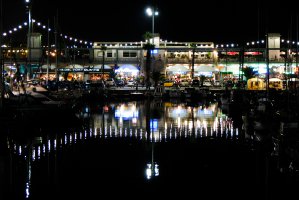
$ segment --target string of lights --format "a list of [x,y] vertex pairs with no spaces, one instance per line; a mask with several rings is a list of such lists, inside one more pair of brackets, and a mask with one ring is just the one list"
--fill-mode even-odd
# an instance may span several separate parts
[[[80,44],[88,46],[93,46],[94,42],[86,40],[76,38],[76,37],[71,36],[64,34],[60,34],[60,38],[61,37],[71,42],[73,42],[76,44]],[[17,26],[13,28],[8,30],[9,31],[3,31],[5,32],[1,33],[3,37],[6,37],[15,33],[19,31],[21,31],[25,29],[23,28],[28,26],[28,22],[24,22],[24,23]],[[46,25],[45,25],[41,22],[39,22],[34,19],[32,19],[32,24],[34,24],[36,28],[41,28],[42,30],[51,32],[52,30],[51,28]]]
[[[69,47],[72,48],[76,48],[76,45],[80,45],[93,46],[94,42],[77,38],[69,35],[64,34],[60,34],[60,36],[64,39],[74,43],[75,44]],[[28,22],[24,22],[24,23],[14,27],[2,33],[2,35],[4,38],[15,33],[19,31],[21,31],[26,27],[28,26]],[[32,19],[32,24],[33,24],[38,28],[42,29],[42,30],[51,32],[52,30],[51,28],[41,22],[39,22],[34,19]],[[259,41],[255,41],[247,42],[243,43],[248,47],[260,47],[260,45],[265,45],[265,40],[261,40]],[[231,43],[224,43],[222,44],[216,44],[215,47],[218,48],[237,48],[241,46],[239,44]],[[291,45],[291,46],[295,45],[299,46],[299,42],[286,39],[281,39],[281,45]]]

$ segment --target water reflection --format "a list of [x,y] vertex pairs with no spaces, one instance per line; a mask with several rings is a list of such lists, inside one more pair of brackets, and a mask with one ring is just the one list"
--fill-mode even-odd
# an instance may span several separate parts
[[[152,103],[149,122],[149,130],[147,130],[147,120],[145,104],[141,104],[140,102],[131,102],[127,103],[112,103],[101,108],[97,107],[94,113],[89,113],[92,119],[90,123],[94,130],[89,134],[99,137],[109,138],[114,137],[134,137],[143,140],[153,140],[156,142],[166,141],[173,138],[202,137],[214,137],[218,136],[231,137],[237,137],[239,130],[233,127],[232,119],[223,114],[216,104],[212,104],[208,106],[200,105],[196,107],[187,105],[183,103],[172,103],[166,102],[159,104]],[[89,108],[88,110],[93,110]]]
[[[191,106],[187,104],[179,102],[169,102],[153,101],[151,102],[139,102],[111,103],[103,105],[85,105],[77,116],[86,121],[86,127],[81,130],[64,130],[64,132],[42,132],[36,137],[20,141],[13,137],[7,137],[7,146],[11,160],[9,166],[10,171],[8,179],[14,182],[9,186],[14,188],[9,190],[16,192],[23,197],[29,199],[39,196],[40,183],[45,184],[47,189],[43,188],[42,191],[47,190],[57,190],[52,195],[62,192],[57,187],[62,185],[66,180],[59,176],[62,172],[67,173],[64,168],[66,163],[77,169],[78,166],[73,166],[67,162],[72,162],[64,155],[70,152],[73,159],[77,159],[84,153],[88,152],[96,157],[104,155],[97,149],[99,148],[109,154],[118,154],[114,151],[123,151],[123,149],[111,149],[106,143],[112,144],[118,140],[127,142],[129,146],[136,143],[138,151],[133,152],[138,154],[140,160],[138,164],[134,157],[126,160],[126,165],[130,166],[142,175],[145,179],[149,180],[155,177],[159,177],[163,172],[159,169],[163,162],[160,155],[161,147],[157,144],[186,140],[192,142],[203,139],[239,140],[239,130],[233,126],[233,121],[224,114],[216,104],[205,105],[201,104]],[[103,161],[84,160],[100,168]],[[20,167],[25,171],[13,170]],[[84,154],[86,160],[90,155]],[[139,148],[138,143],[143,144],[143,146]],[[92,148],[91,152],[87,151],[88,148]],[[73,177],[79,172],[75,171]],[[84,165],[84,169],[90,167]],[[83,183],[77,181],[79,185]],[[106,158],[111,162],[110,158]],[[23,177],[23,181],[19,180]]]

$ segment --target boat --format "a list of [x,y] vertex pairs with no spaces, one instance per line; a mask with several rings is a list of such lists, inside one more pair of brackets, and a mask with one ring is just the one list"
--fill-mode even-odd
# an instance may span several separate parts
[[69,126],[76,126],[80,124],[78,119],[75,114],[74,106],[68,102],[52,98],[46,94],[36,91],[38,90],[32,89],[34,90],[28,90],[24,93],[11,92],[9,97],[4,99],[4,107],[1,119],[3,123],[3,127],[12,128],[17,125],[26,126],[31,126],[33,124],[39,127],[45,127],[54,126],[58,127]]

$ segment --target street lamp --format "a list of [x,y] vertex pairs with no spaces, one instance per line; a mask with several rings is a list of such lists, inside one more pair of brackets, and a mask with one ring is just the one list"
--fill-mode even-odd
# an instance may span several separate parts
[[[27,40],[28,56],[28,65],[30,68],[31,62],[31,27],[32,23],[31,14],[31,0],[25,0],[26,5],[26,9],[28,9],[28,36]],[[28,66],[27,68],[27,76],[29,73]]]
[[150,7],[146,9],[146,11],[147,15],[152,17],[152,37],[153,37],[152,41],[153,39],[152,43],[154,44],[154,20],[155,16],[157,16],[159,14],[157,10],[156,11],[154,7]]

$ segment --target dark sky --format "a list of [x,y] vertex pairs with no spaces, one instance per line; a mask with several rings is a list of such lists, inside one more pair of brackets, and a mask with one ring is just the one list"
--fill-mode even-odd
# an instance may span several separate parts
[[[143,0],[109,1],[93,0],[85,0],[81,1],[67,0],[33,0],[32,11],[33,18],[47,24],[48,18],[52,27],[55,16],[58,16],[58,21],[60,32],[80,39],[94,41],[139,41],[143,40],[143,33],[152,31],[152,19],[145,14],[145,8],[149,5],[155,5],[159,11],[159,16],[155,18],[155,32],[159,32],[162,39],[170,41],[180,41],[184,42],[199,41],[210,41],[218,43],[246,42],[264,38],[265,32],[280,32],[283,38],[291,37],[296,41],[296,15],[299,13],[295,9],[298,5],[294,1],[278,0],[274,1],[258,0],[245,1],[237,0],[225,0],[221,1],[215,0],[184,0],[180,1],[168,0],[153,1]],[[25,6],[25,0],[3,0],[3,30],[6,31],[27,20],[27,16]]]

